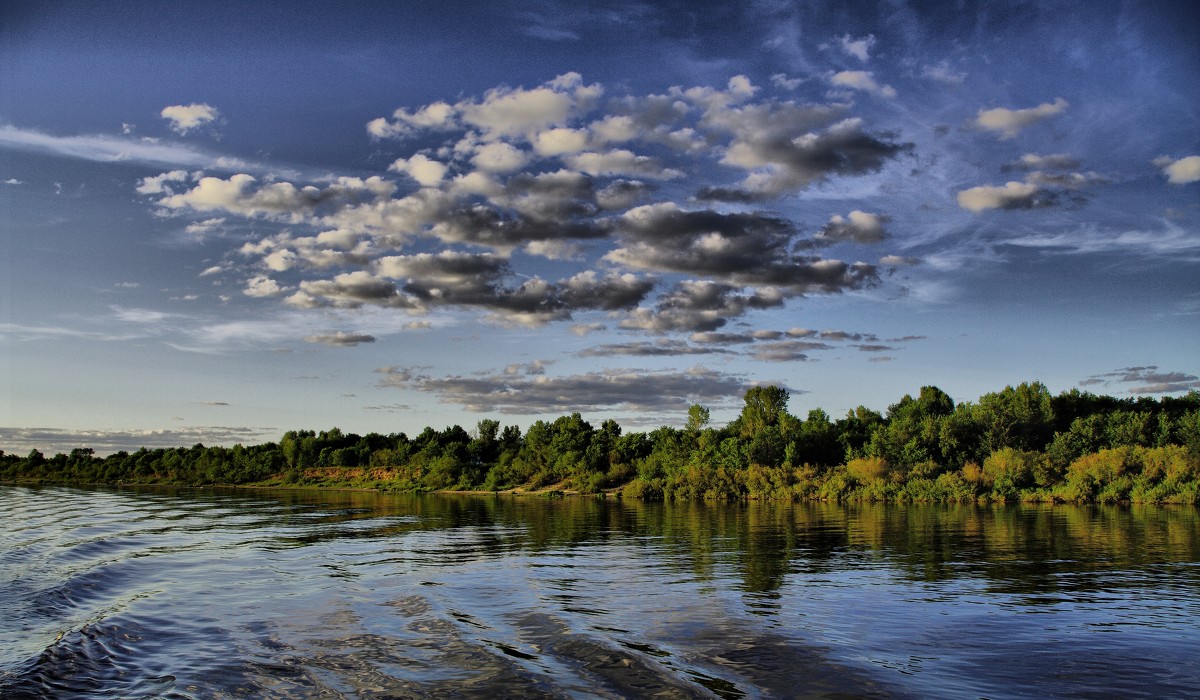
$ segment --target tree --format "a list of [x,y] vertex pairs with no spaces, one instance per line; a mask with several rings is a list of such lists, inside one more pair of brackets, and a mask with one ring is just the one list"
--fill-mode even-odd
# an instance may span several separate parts
[[688,410],[688,418],[687,427],[688,431],[694,434],[702,431],[708,424],[710,420],[710,410],[699,404],[692,404]]
[[1023,383],[1016,387],[1007,386],[1003,391],[983,395],[975,407],[976,420],[981,424],[983,448],[990,454],[1006,447],[1022,450],[1043,450],[1053,435],[1054,419],[1051,397],[1046,387],[1041,382]]
[[786,406],[789,399],[789,392],[785,389],[775,386],[756,386],[748,390],[744,397],[745,405],[739,419],[740,434],[744,438],[751,438],[757,433],[770,426],[778,425],[782,416],[786,414]]

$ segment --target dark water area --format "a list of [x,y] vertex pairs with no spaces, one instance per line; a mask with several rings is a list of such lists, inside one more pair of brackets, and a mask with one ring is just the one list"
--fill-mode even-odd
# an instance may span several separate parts
[[650,504],[609,499],[385,494],[358,492],[28,488],[0,487],[0,698],[433,698],[1084,697],[1200,697],[1200,518],[1195,508],[905,506],[813,504]]

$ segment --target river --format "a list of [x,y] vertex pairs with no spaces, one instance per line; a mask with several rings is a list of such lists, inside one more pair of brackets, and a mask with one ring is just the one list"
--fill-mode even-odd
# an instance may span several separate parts
[[1200,695],[1200,522],[1196,508],[1033,506],[961,507],[812,504],[656,504],[587,497],[556,498],[317,491],[27,488],[0,486],[0,698],[237,698],[946,697],[1195,697]]

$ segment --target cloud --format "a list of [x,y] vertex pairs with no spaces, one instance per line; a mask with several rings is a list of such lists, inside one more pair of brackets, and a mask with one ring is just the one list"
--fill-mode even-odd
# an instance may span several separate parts
[[838,39],[839,46],[845,54],[856,58],[862,62],[867,62],[869,59],[869,52],[876,42],[875,36],[871,35],[861,38],[855,39],[847,34]]
[[885,267],[893,267],[908,266],[920,264],[921,260],[919,258],[894,255],[886,255],[879,260],[879,265]]
[[831,217],[830,222],[821,229],[816,236],[817,241],[823,243],[831,243],[841,241],[850,241],[867,244],[881,242],[885,237],[883,224],[887,221],[886,217],[853,209],[846,218],[836,214]]
[[660,295],[654,308],[639,307],[619,324],[621,328],[647,331],[653,333],[716,331],[732,319],[741,316],[751,309],[762,309],[780,306],[783,302],[783,295],[774,289],[745,293],[736,287],[705,280],[689,280],[678,283],[672,290]]
[[872,73],[867,71],[842,71],[833,75],[830,80],[833,85],[847,87],[867,92],[871,94],[889,99],[895,98],[897,94],[895,89],[887,85],[881,85],[875,81]]
[[685,174],[678,170],[664,168],[656,159],[645,156],[639,156],[626,149],[616,149],[601,153],[587,152],[565,157],[564,162],[572,168],[596,176],[639,176],[654,179],[667,180],[681,177]]
[[[247,296],[254,297],[274,297],[282,295],[287,289],[279,285],[277,281],[264,275],[258,275],[247,280],[243,293]],[[214,268],[210,268],[204,272],[207,273]],[[216,269],[220,272],[220,267]]]
[[358,333],[349,333],[341,331],[332,333],[318,334],[305,336],[304,341],[311,343],[317,343],[331,346],[332,347],[353,347],[365,343],[373,343],[377,340],[373,335]]
[[180,105],[168,106],[161,111],[161,116],[171,122],[170,126],[173,131],[182,135],[214,121],[220,116],[218,110],[210,105],[194,103],[189,105]]
[[963,72],[957,71],[951,68],[947,61],[943,61],[937,64],[925,67],[922,72],[923,76],[943,83],[949,85],[960,85],[965,81],[967,74]]
[[1069,104],[1066,100],[1060,97],[1052,103],[1044,103],[1036,107],[1020,109],[996,108],[986,110],[980,109],[973,123],[979,128],[997,133],[1001,139],[1008,139],[1015,138],[1022,129],[1060,114],[1066,110]]
[[[913,147],[888,132],[871,132],[860,118],[848,116],[853,104],[800,104],[767,96],[745,76],[734,75],[721,86],[670,87],[659,94],[606,95],[606,88],[567,72],[532,88],[500,86],[476,96],[402,107],[366,126],[374,138],[411,141],[419,147],[392,158],[389,170],[400,178],[282,178],[243,171],[221,176],[181,168],[143,179],[138,187],[166,215],[196,215],[188,229],[200,233],[233,216],[256,221],[252,237],[235,251],[249,260],[245,295],[278,298],[295,309],[393,309],[418,314],[442,308],[471,309],[492,321],[528,326],[571,320],[580,312],[605,312],[621,327],[653,333],[710,331],[751,310],[776,307],[797,296],[851,291],[880,282],[875,264],[826,259],[800,246],[797,225],[783,216],[736,207],[684,209],[669,200],[647,205],[656,195],[668,200],[698,189],[702,201],[763,202],[825,181],[874,173]],[[884,216],[857,210],[827,226],[824,238],[870,243],[883,237]],[[561,273],[557,279],[542,277],[549,259]],[[259,222],[289,227],[265,235]]]
[[1104,374],[1094,375],[1078,383],[1082,386],[1101,384],[1108,386],[1115,385],[1134,385],[1127,388],[1128,393],[1137,395],[1154,394],[1164,394],[1200,390],[1200,377],[1182,372],[1174,371],[1161,371],[1156,365],[1123,368]]
[[1079,161],[1074,157],[1068,154],[1055,154],[1043,155],[1030,153],[1024,155],[1019,159],[1001,166],[1002,173],[1014,170],[1030,171],[1049,170],[1073,170],[1080,167]]
[[988,209],[1029,209],[1049,206],[1055,203],[1055,197],[1035,184],[1011,181],[1002,186],[980,186],[961,191],[957,194],[957,201],[960,207],[978,213]]
[[388,169],[392,171],[405,173],[411,177],[423,187],[432,187],[441,183],[449,168],[445,164],[420,154],[417,154],[407,159],[401,158],[394,161]]
[[722,354],[728,352],[717,348],[698,347],[687,342],[679,340],[662,338],[652,341],[634,341],[599,345],[579,352],[578,357],[601,357],[624,356],[647,357],[662,357],[710,354]]
[[73,430],[57,428],[14,428],[0,427],[0,440],[8,451],[21,452],[37,449],[46,454],[65,453],[78,447],[90,447],[103,456],[119,451],[135,451],[144,447],[148,449],[187,447],[200,443],[207,445],[257,444],[273,438],[277,434],[275,428],[211,426],[194,426],[174,429],[132,430]]
[[624,410],[645,413],[681,412],[694,402],[709,405],[730,403],[743,395],[747,385],[740,378],[700,367],[687,370],[607,369],[575,375],[553,376],[498,372],[468,376],[432,377],[410,369],[390,367],[377,370],[382,374],[381,385],[435,394],[442,403],[455,404],[473,412],[496,412],[509,415],[531,415],[576,412]]
[[105,135],[56,136],[8,125],[0,125],[0,146],[47,153],[97,162],[137,162],[195,167],[211,166],[215,164],[216,156],[185,145]]
[[1162,170],[1163,174],[1167,176],[1169,184],[1182,185],[1200,181],[1200,155],[1193,155],[1176,160],[1165,156],[1154,160],[1154,164]]
[[23,181],[19,180],[15,178],[10,178],[6,180],[5,179],[4,184],[9,185],[17,186],[27,184]]
[[[830,108],[793,109],[788,107],[751,117],[746,115],[732,123],[736,133],[721,162],[751,172],[738,189],[701,188],[701,198],[735,201],[751,201],[770,198],[806,187],[834,176],[862,175],[878,171],[891,159],[914,148],[912,143],[896,143],[867,133],[860,118],[843,119],[820,131],[809,131],[798,136],[787,125],[797,117],[817,119],[831,114]],[[770,124],[761,121],[771,118],[777,110],[783,119]]]
[[163,182],[179,181],[177,171],[144,180],[139,192],[157,187],[161,191],[170,193],[156,201],[164,209],[181,210],[188,209],[200,212],[222,211],[251,218],[265,218],[299,223],[319,213],[321,209],[336,210],[365,202],[373,202],[390,196],[395,190],[395,184],[374,175],[368,178],[340,177],[323,189],[311,185],[298,187],[287,181],[260,183],[254,176],[244,173],[235,174],[225,179],[209,176],[201,177],[191,189],[177,193],[162,186]]
[[1071,229],[1059,229],[1045,233],[1031,232],[1005,240],[1007,244],[1032,248],[1038,248],[1053,252],[1089,254],[1113,252],[1196,261],[1200,260],[1200,239],[1194,232],[1164,219],[1160,228],[1129,229],[1112,227],[1104,227],[1094,224],[1083,224]]
[[231,405],[227,402],[219,401],[203,401],[199,404],[201,405],[213,407],[225,407]]
[[785,362],[808,361],[809,353],[815,350],[826,350],[832,347],[826,343],[800,340],[783,340],[764,343],[754,348],[751,353],[752,358],[762,361],[771,362]]
[[796,229],[790,221],[769,215],[756,213],[723,213],[712,210],[683,210],[672,202],[638,207],[627,212],[614,223],[622,238],[622,245],[606,255],[605,259],[631,268],[702,276],[734,285],[783,288],[793,295],[811,292],[834,292],[861,287],[877,279],[873,266],[856,263],[852,265],[840,261],[795,257],[789,251]]

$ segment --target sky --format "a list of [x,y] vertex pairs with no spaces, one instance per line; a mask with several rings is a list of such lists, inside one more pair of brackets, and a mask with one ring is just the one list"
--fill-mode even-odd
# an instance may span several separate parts
[[685,424],[689,404],[706,405],[718,426],[738,415],[746,388],[767,383],[786,387],[795,416],[820,407],[836,419],[860,404],[878,411],[932,383],[960,402],[1025,381],[1122,397],[1180,395],[1200,385],[1200,6],[1186,2],[894,2],[887,2],[103,3],[7,2],[0,5],[0,448],[13,452],[259,443],[296,428],[408,434],[491,418],[523,427],[577,411],[594,424],[612,417],[628,431]]

